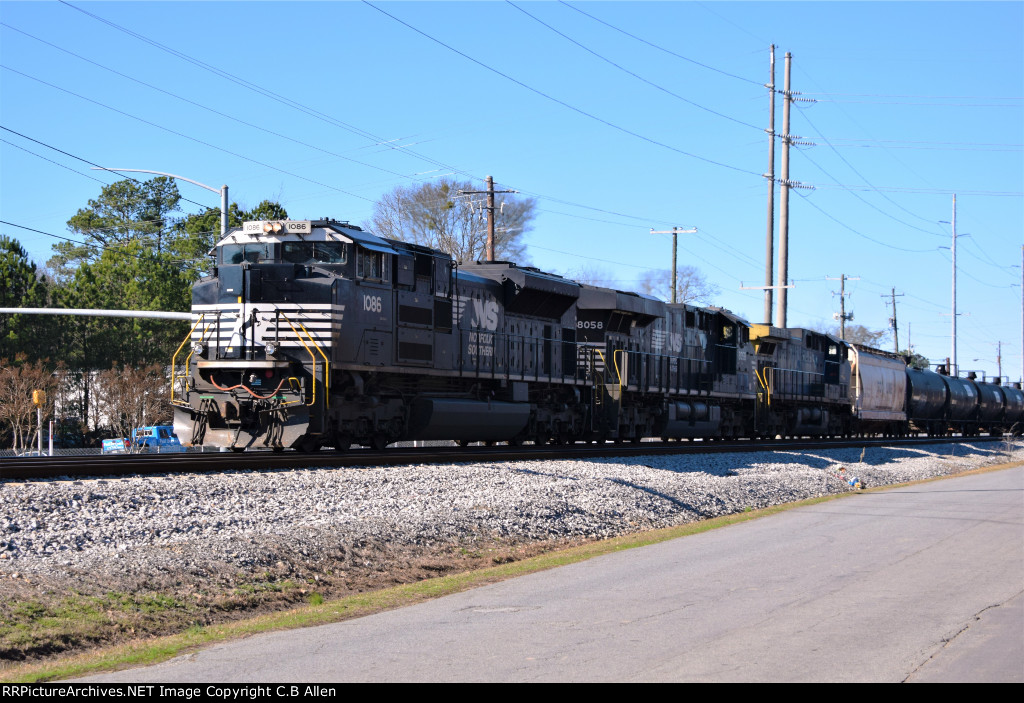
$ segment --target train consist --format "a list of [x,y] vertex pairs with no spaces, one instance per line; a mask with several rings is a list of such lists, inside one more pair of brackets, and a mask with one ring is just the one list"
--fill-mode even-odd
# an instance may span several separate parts
[[176,433],[184,444],[226,447],[234,450],[368,446],[380,448],[400,440],[449,440],[543,444],[581,441],[792,436],[1018,433],[1024,416],[1024,390],[912,369],[898,356],[847,344],[825,333],[750,323],[724,309],[665,303],[643,295],[583,284],[508,262],[455,263],[447,254],[418,245],[383,239],[341,221],[247,222],[216,244],[213,273],[193,287],[192,330],[175,355],[172,388]]

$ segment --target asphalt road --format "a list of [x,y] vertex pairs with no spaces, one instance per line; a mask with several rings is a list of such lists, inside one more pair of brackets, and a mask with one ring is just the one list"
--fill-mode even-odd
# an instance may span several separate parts
[[1019,467],[842,499],[484,587],[415,606],[334,625],[259,636],[195,653],[152,667],[96,677],[90,680],[142,682],[546,681],[1024,681],[1024,468]]

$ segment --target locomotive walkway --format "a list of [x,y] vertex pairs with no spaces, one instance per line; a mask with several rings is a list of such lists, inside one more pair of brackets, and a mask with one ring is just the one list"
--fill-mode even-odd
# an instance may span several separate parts
[[689,681],[1024,681],[1024,467],[1019,467],[853,496],[473,590],[415,606],[329,626],[266,635],[208,649],[157,666],[94,677],[90,681],[235,682],[290,681]]

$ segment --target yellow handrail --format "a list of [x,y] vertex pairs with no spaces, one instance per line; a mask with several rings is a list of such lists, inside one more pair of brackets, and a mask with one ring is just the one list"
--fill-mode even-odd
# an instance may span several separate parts
[[325,406],[329,408],[329,389],[330,381],[329,362],[321,347],[300,321],[297,321],[300,327],[314,346],[324,360],[325,374],[325,391],[326,395]]
[[613,362],[618,381],[619,388],[621,389],[623,384],[622,381],[622,374],[619,366],[618,359],[621,352],[624,356],[626,353],[626,349],[616,349],[613,353]]
[[[311,356],[312,362],[312,375],[313,391],[311,400],[306,406],[311,406],[315,404],[316,392],[316,365],[315,356],[307,344],[303,341],[302,336],[292,323],[287,316],[282,313],[281,315],[291,328],[295,334],[297,339]],[[329,361],[317,342],[300,321],[298,321],[299,326],[302,330],[306,337],[313,345],[324,360],[324,370],[325,378],[324,382],[326,395],[325,406],[329,408]]]
[[297,339],[311,356],[312,364],[312,396],[310,402],[305,405],[310,406],[315,405],[316,395],[316,365],[315,356],[304,341],[298,331],[287,317],[288,316],[282,314],[282,316],[292,329],[295,334]]
[[770,366],[763,369],[764,374],[764,378],[762,379],[761,373],[755,369],[755,375],[765,392],[766,396],[766,403],[769,407],[771,404],[771,389],[768,382],[768,371],[772,370]]
[[[192,333],[198,326],[205,316],[205,313],[202,313],[193,325],[175,352],[172,356],[172,365],[171,395],[170,402],[175,405],[174,390],[176,383],[177,376],[176,371],[176,360],[177,356],[185,345],[190,341]],[[203,336],[201,339],[205,337],[205,333],[209,326],[204,329]],[[192,358],[190,352],[188,359]]]

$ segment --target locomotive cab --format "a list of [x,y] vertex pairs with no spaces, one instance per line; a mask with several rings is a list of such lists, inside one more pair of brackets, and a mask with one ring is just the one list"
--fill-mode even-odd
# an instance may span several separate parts
[[[389,289],[391,246],[347,223],[320,221],[247,222],[229,233],[213,247],[213,275],[198,282],[193,288],[192,331],[175,358],[175,388],[172,396],[176,429],[186,444],[211,443],[236,449],[297,447],[324,432],[324,412],[329,404],[331,368],[342,334],[345,312],[352,310],[352,288],[358,283]],[[178,375],[179,356],[184,356],[185,373]],[[383,314],[384,305],[372,311]]]

